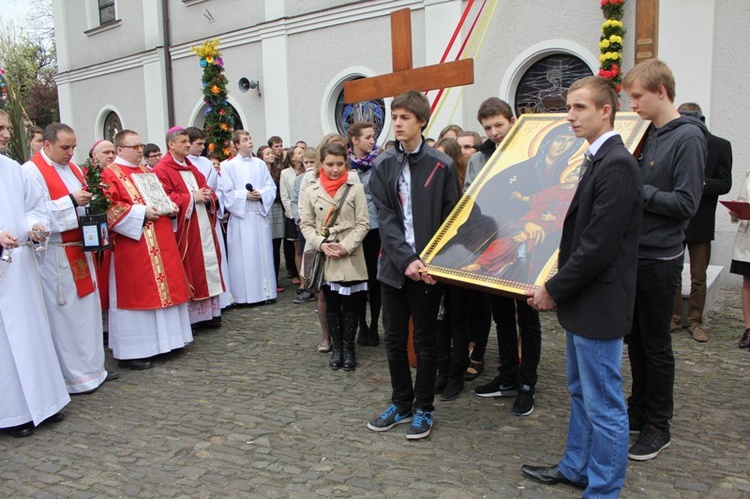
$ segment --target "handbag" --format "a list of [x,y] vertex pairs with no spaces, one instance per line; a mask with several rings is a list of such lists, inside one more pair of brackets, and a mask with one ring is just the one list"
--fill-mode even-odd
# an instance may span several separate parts
[[306,285],[305,289],[309,292],[314,294],[320,291],[323,279],[323,272],[325,264],[325,255],[322,251],[314,250],[306,250],[303,255],[303,275]]
[[[303,252],[303,274],[306,284],[305,289],[309,292],[315,294],[320,291],[323,281],[323,277],[326,258],[324,253],[319,250],[312,249]],[[338,217],[339,212],[345,201],[351,185],[347,184],[345,191],[340,201],[321,228],[321,233],[324,237],[321,245],[327,241],[329,234],[329,227],[333,225]]]

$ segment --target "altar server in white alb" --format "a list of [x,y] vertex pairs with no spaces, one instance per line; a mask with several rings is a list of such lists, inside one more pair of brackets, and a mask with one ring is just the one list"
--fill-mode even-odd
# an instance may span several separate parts
[[89,393],[98,388],[107,378],[104,362],[103,331],[100,299],[96,282],[96,275],[91,254],[83,251],[79,216],[85,214],[85,207],[93,195],[85,190],[85,182],[81,168],[70,162],[76,146],[76,136],[72,128],[62,123],[53,123],[46,128],[43,135],[43,147],[23,168],[38,181],[50,215],[50,237],[47,250],[39,259],[44,299],[53,339],[66,384],[70,393]]
[[[215,192],[218,192],[219,173],[214,166],[210,159],[202,155],[206,146],[206,134],[202,129],[195,127],[189,127],[186,129],[190,142],[190,146],[189,153],[187,157],[192,164],[203,174],[206,179],[206,185]],[[228,270],[226,254],[226,249],[221,222],[225,212],[220,198],[215,225],[215,231],[217,235],[220,254],[220,270],[225,286],[225,292],[220,295],[220,304],[222,310],[233,303],[230,289],[228,283]]]
[[276,186],[264,162],[252,155],[253,146],[250,134],[243,130],[236,130],[232,139],[239,153],[222,168],[219,184],[220,199],[230,216],[227,231],[227,245],[230,289],[235,303],[242,304],[264,303],[277,298],[277,287],[272,249],[272,237],[267,217],[276,196]]
[[[23,437],[31,435],[35,426],[46,420],[59,421],[64,417],[59,412],[70,400],[52,342],[49,326],[45,315],[41,290],[32,249],[29,242],[29,230],[49,227],[43,198],[36,182],[23,173],[19,164],[0,153],[0,251],[5,260],[0,259],[0,428],[12,436]],[[0,110],[0,152],[8,141],[8,120],[4,112]]]

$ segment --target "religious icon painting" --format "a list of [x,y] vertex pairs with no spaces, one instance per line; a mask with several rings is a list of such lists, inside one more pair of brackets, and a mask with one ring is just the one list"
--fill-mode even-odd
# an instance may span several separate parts
[[154,206],[160,215],[166,215],[171,213],[173,208],[172,203],[155,173],[138,173],[130,176],[144,201],[144,204]]
[[[420,256],[432,275],[438,280],[513,297],[523,296],[526,291],[535,289],[556,273],[558,251],[564,218],[577,186],[587,145],[584,140],[576,137],[563,114],[533,114],[522,115]],[[643,121],[634,113],[618,113],[615,125],[629,151],[638,152],[649,122]]]

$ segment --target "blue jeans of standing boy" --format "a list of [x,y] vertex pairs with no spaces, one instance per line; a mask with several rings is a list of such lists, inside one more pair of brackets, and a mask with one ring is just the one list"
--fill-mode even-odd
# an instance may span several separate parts
[[588,484],[583,497],[617,497],[624,483],[627,466],[628,434],[629,430],[627,411],[622,388],[621,365],[623,345],[622,338],[602,340],[582,337],[567,330],[566,341],[567,382],[571,398],[571,413],[565,453],[559,464],[560,472],[572,482]]

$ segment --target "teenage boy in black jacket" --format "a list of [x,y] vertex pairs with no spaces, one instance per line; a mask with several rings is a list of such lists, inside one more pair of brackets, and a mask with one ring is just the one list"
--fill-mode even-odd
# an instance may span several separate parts
[[[377,208],[382,244],[378,265],[378,279],[381,283],[385,344],[392,385],[392,404],[384,413],[372,419],[367,426],[374,431],[386,431],[399,424],[411,422],[407,432],[407,439],[426,438],[431,433],[436,369],[435,329],[442,288],[429,275],[419,255],[453,208],[459,196],[458,186],[451,159],[446,155],[424,144],[422,133],[430,118],[429,101],[420,92],[409,91],[395,98],[390,106],[397,147],[379,156],[374,164],[370,185],[373,200]],[[414,343],[418,364],[416,379],[413,386],[407,352],[408,328],[410,316],[414,325]]]

